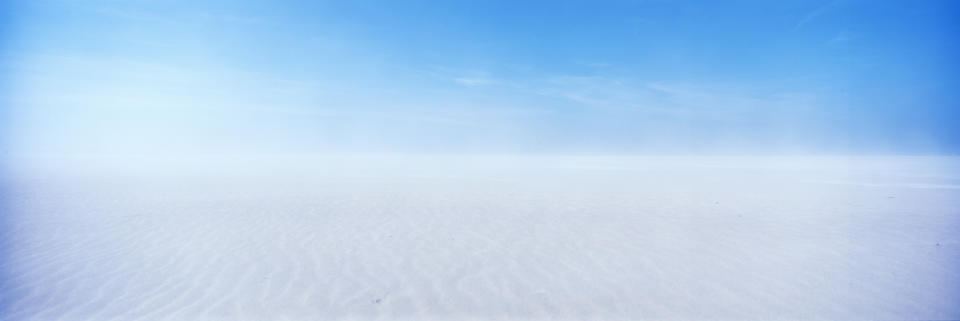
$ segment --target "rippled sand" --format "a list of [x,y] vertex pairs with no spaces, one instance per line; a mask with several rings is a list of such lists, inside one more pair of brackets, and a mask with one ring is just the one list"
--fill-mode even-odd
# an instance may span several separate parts
[[960,319],[960,171],[959,158],[859,157],[855,158],[693,157],[275,157],[271,158],[137,159],[24,159],[7,162],[4,174],[0,311],[3,320],[93,320],[470,319]]

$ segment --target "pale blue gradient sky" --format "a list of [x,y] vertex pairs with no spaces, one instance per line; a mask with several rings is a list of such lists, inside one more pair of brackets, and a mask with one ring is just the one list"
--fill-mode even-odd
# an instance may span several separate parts
[[472,3],[373,1],[354,2],[196,1],[40,1],[4,2],[0,48],[0,93],[6,151],[13,153],[191,154],[196,153],[563,153],[960,153],[960,65],[958,53],[960,1],[738,1],[734,3],[662,1],[563,2],[476,1]]

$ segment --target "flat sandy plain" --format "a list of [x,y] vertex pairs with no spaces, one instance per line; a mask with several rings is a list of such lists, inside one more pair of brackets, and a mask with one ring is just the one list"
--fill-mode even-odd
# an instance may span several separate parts
[[439,319],[871,319],[960,319],[960,157],[547,157],[467,156],[405,157],[214,157],[183,159],[25,158],[8,160],[3,169],[0,320],[208,320]]

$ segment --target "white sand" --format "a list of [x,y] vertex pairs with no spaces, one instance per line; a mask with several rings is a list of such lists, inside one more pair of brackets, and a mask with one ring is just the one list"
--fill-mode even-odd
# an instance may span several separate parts
[[104,320],[459,319],[960,319],[960,158],[850,157],[815,158],[731,157],[392,157],[214,158],[182,160],[28,159],[9,161],[4,175],[0,320]]

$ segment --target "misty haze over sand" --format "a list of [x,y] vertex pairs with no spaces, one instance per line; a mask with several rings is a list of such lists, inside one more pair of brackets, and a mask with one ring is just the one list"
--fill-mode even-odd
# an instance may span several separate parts
[[1,305],[3,320],[70,320],[491,319],[960,319],[960,158],[949,157],[366,157],[300,157],[157,159],[34,159],[15,162],[5,174]]

